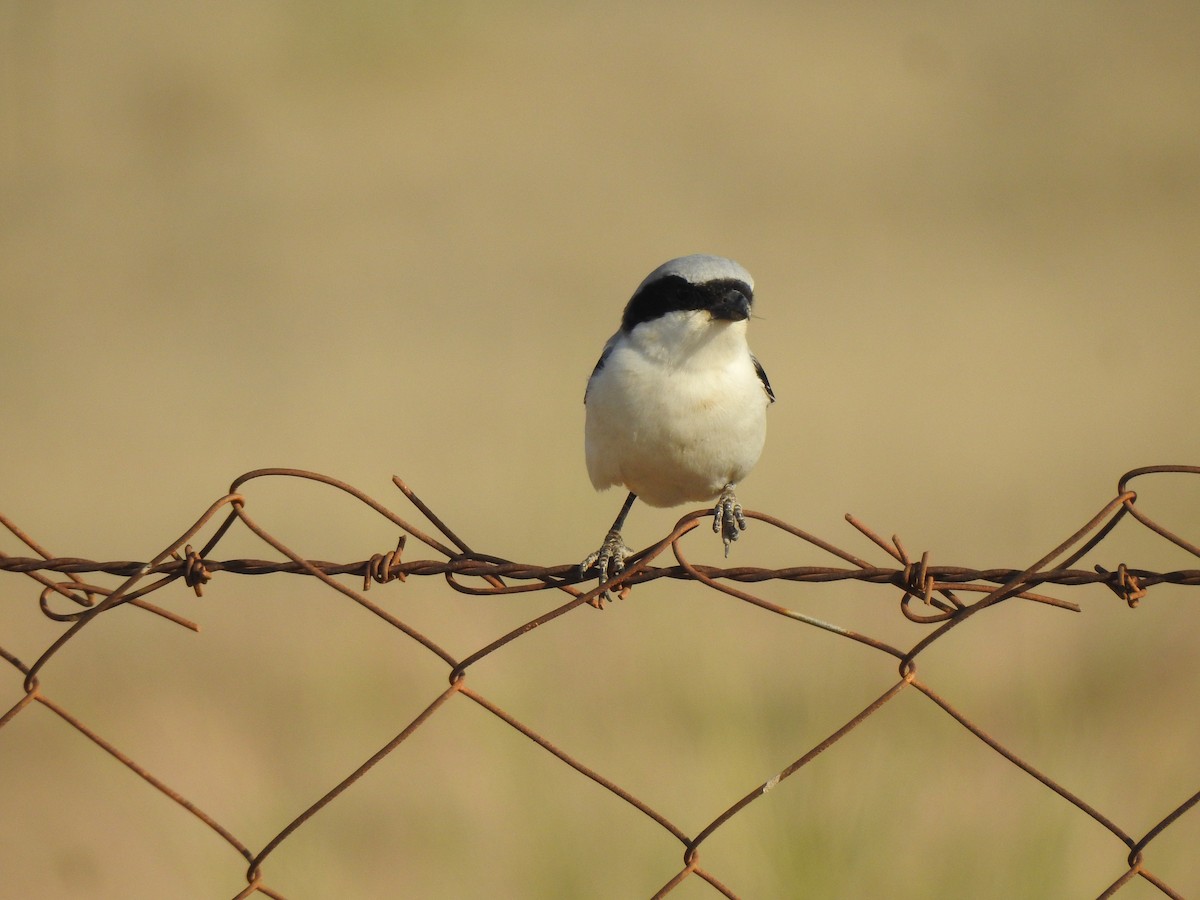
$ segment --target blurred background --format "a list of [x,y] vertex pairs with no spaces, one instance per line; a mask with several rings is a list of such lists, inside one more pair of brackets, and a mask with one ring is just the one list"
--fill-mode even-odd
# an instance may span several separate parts
[[[397,473],[478,551],[545,565],[579,560],[600,541],[622,498],[592,491],[582,459],[583,386],[633,287],[662,260],[694,251],[731,255],[756,276],[751,342],[777,390],[766,453],[739,498],[883,565],[888,561],[842,521],[848,511],[937,564],[1024,568],[1089,519],[1135,465],[1200,462],[1195,400],[1200,368],[1200,8],[1192,3],[502,3],[271,2],[213,5],[174,3],[0,4],[0,509],[56,555],[149,560],[246,470],[272,465],[315,469],[350,482],[418,522],[389,479]],[[201,624],[196,635],[128,606],[96,621],[43,670],[44,692],[257,849],[394,735],[446,687],[444,664],[343,597],[300,578],[218,575],[199,600],[180,583],[152,598]],[[471,686],[692,833],[840,726],[897,678],[892,658],[691,585],[655,582],[601,613],[581,608],[471,669]],[[913,690],[706,841],[701,863],[743,897],[1091,897],[1123,873],[1126,848],[1106,830],[999,757]],[[461,696],[267,859],[266,883],[289,897],[648,897],[681,867],[682,847],[650,821]],[[1138,837],[1197,790],[1195,597],[1157,586],[1136,611],[1096,587],[1060,590],[1083,614],[1012,603],[976,617],[921,658],[921,677],[1004,743]],[[0,731],[2,897],[228,897],[242,888],[245,863],[226,843],[44,709],[30,707]],[[306,557],[351,562],[394,547],[395,530],[325,489],[273,480],[247,486],[248,512]],[[561,601],[552,596],[470,599],[429,578],[375,587],[369,596],[461,658]],[[893,588],[769,585],[767,599],[909,646],[926,632],[900,617]],[[4,574],[0,646],[32,663],[62,629],[39,614],[33,582]],[[1195,810],[1150,846],[1147,865],[1181,893],[1200,893]],[[1195,569],[1197,561],[1124,525],[1086,564]],[[1136,484],[1146,509],[1197,540],[1200,488],[1181,476]],[[732,564],[823,565],[829,559],[752,524]],[[638,548],[662,536],[685,510],[636,509],[624,534]],[[215,556],[272,556],[268,548],[235,529]],[[694,561],[720,562],[720,541],[699,529],[686,544]],[[21,698],[20,674],[5,666],[0,708]],[[694,877],[675,896],[717,896]],[[1143,881],[1120,896],[1159,896]]]

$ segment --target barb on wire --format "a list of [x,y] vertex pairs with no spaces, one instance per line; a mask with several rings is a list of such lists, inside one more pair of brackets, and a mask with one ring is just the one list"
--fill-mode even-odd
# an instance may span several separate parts
[[[464,697],[580,775],[596,783],[681,843],[683,866],[653,896],[665,896],[694,876],[722,896],[737,897],[733,888],[699,863],[699,847],[751,804],[763,802],[783,780],[793,777],[903,693],[923,697],[971,736],[1110,833],[1124,849],[1125,873],[1102,890],[1107,897],[1137,878],[1169,897],[1180,896],[1164,876],[1147,868],[1147,855],[1154,841],[1200,802],[1200,790],[1163,815],[1141,838],[1049,774],[1039,770],[944,699],[918,673],[919,654],[977,615],[1014,599],[1079,612],[1081,603],[1042,593],[1102,585],[1134,609],[1156,585],[1199,586],[1200,567],[1160,571],[1125,564],[1076,568],[1126,517],[1198,559],[1200,546],[1150,516],[1128,485],[1134,480],[1169,474],[1199,475],[1200,466],[1149,466],[1126,473],[1118,482],[1117,494],[1076,531],[1031,565],[983,568],[934,564],[932,552],[910,553],[897,534],[886,540],[858,518],[846,515],[851,528],[887,557],[888,565],[875,565],[849,550],[765,513],[744,513],[830,557],[826,565],[722,568],[691,563],[683,548],[684,540],[711,511],[688,512],[664,537],[630,557],[624,571],[608,585],[586,583],[575,564],[537,565],[477,552],[398,477],[392,482],[428,524],[420,527],[347,483],[318,473],[294,469],[260,469],[242,475],[183,534],[146,560],[91,560],[52,554],[3,515],[0,522],[33,556],[0,553],[0,571],[24,574],[38,582],[41,613],[65,628],[30,665],[0,646],[0,658],[21,676],[24,694],[0,719],[0,729],[30,708],[44,707],[221,837],[245,866],[242,896],[285,896],[265,880],[266,863],[274,851],[444,708]],[[394,736],[285,824],[257,850],[46,694],[41,674],[53,657],[67,652],[71,639],[98,617],[120,606],[131,605],[198,631],[199,625],[144,598],[178,580],[201,598],[205,587],[228,577],[281,573],[314,578],[428,651],[444,665],[448,682],[412,721],[398,722]],[[714,801],[714,817],[694,833],[497,704],[470,676],[477,663],[510,648],[535,629],[560,621],[583,605],[604,608],[602,597],[616,588],[620,595],[662,579],[687,580],[800,626],[815,627],[879,652],[897,667],[897,680],[874,700],[769,778],[747,778],[747,791],[734,801]],[[297,551],[248,513],[247,486],[265,477],[314,481],[350,497],[400,530],[395,548],[344,563],[313,559]],[[550,590],[566,593],[568,599],[460,656],[366,596],[371,586],[438,575],[456,592],[475,597],[503,597]],[[929,627],[914,644],[905,647],[780,604],[761,594],[761,586],[783,581],[819,586],[848,581],[879,588],[908,622]],[[220,558],[216,552],[226,534],[241,528],[278,554],[278,559]],[[93,583],[83,575],[122,578],[115,588]],[[192,544],[211,526],[212,532],[198,550]]]

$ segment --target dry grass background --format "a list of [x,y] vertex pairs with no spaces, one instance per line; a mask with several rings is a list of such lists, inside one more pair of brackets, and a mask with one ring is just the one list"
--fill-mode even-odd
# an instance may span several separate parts
[[[1134,465],[1197,461],[1200,296],[1200,9],[1189,3],[842,4],[356,3],[4,3],[0,8],[1,509],[58,554],[148,559],[245,470],[275,464],[324,470],[401,507],[388,476],[402,476],[479,550],[536,563],[576,560],[597,543],[621,499],[592,492],[582,465],[582,386],[632,287],[664,258],[698,250],[736,257],[759,282],[752,342],[778,391],[765,458],[741,491],[743,501],[866,554],[840,517],[848,510],[943,564],[1026,566],[1098,510]],[[43,672],[46,691],[256,848],[395,733],[445,685],[436,660],[337,597],[292,578],[217,578],[200,601],[176,586],[170,604],[205,627],[197,636],[127,608],[96,623]],[[580,609],[471,671],[475,687],[692,832],[833,730],[895,678],[890,659],[689,586],[655,583],[602,614]],[[1123,870],[1119,842],[914,696],[905,696],[704,844],[704,865],[747,897],[1092,897]],[[267,860],[268,883],[292,897],[647,896],[678,868],[682,848],[648,821],[464,700],[453,704]],[[1006,605],[924,656],[922,676],[1009,745],[1138,835],[1197,788],[1195,612],[1184,592],[1157,588],[1135,613],[1097,587],[1072,593],[1084,615]],[[244,865],[227,846],[43,710],[29,709],[0,733],[0,895],[8,897],[223,897],[237,893]],[[395,543],[383,525],[315,488],[254,484],[250,513],[311,558],[358,560]],[[430,580],[377,588],[371,596],[464,656],[554,600],[469,600]],[[769,594],[802,610],[915,642],[887,589],[788,587]],[[37,614],[30,582],[5,576],[1,644],[30,662],[57,631]],[[1200,893],[1195,811],[1151,847],[1152,868],[1184,893]],[[1177,478],[1144,499],[1195,540],[1199,491]],[[1195,565],[1125,532],[1096,561],[1174,568]],[[764,566],[813,560],[757,527],[735,549],[735,562]],[[625,536],[639,546],[662,534],[680,512],[638,509]],[[250,539],[234,539],[219,555],[264,554]],[[690,543],[700,561],[719,560],[718,541]],[[715,896],[694,878],[677,896]],[[10,672],[0,707],[21,695]],[[1136,883],[1121,898],[1157,895]]]

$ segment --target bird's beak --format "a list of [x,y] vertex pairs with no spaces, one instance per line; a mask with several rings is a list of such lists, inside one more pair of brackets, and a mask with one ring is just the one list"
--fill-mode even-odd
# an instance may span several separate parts
[[710,314],[715,319],[734,321],[741,321],[750,318],[750,300],[740,291],[730,289],[714,306],[710,307]]

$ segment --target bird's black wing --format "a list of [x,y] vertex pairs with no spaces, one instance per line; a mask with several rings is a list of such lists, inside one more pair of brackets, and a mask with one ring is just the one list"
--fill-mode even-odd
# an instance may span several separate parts
[[593,380],[603,367],[607,359],[610,355],[613,349],[614,338],[609,341],[605,346],[589,378],[587,387],[585,390],[584,402],[586,405],[587,399],[587,394]]
[[770,383],[767,375],[761,363],[752,354],[751,359],[757,374],[771,402],[775,401],[775,395]]

